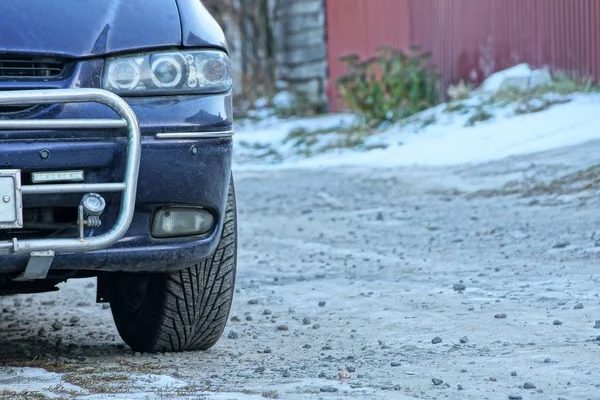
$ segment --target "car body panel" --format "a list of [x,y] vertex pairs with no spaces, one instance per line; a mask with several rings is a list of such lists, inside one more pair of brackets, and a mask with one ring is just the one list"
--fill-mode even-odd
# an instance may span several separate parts
[[140,49],[181,46],[181,27],[177,3],[173,0],[152,1],[108,0],[70,0],[50,1],[28,0],[2,0],[0,4],[0,16],[2,23],[0,30],[0,51],[4,53],[18,53],[56,55],[71,58],[81,58]]
[[181,18],[182,36],[182,45],[185,47],[212,47],[221,48],[227,51],[227,43],[223,32],[216,21],[200,1],[196,0],[177,0]]
[[[231,132],[233,124],[231,91],[219,94],[139,97],[123,97],[136,115],[143,136],[135,215],[127,234],[110,248],[81,254],[56,254],[51,270],[75,270],[156,272],[184,268],[211,254],[218,244],[231,174],[232,137],[211,137],[212,132]],[[0,53],[44,54],[67,57],[68,69],[64,76],[36,80],[0,78],[0,90],[35,89],[100,88],[106,56],[121,53],[143,52],[183,46],[228,49],[222,31],[199,0],[151,0],[135,2],[124,0],[93,1],[63,0],[55,4],[36,0],[8,0],[0,4]],[[25,178],[33,171],[84,169],[88,183],[119,182],[123,177],[126,142],[123,130],[59,130],[25,131],[0,131],[2,169],[21,169]],[[152,214],[156,209],[168,205],[201,206],[215,215],[218,222],[212,231],[203,236],[155,240],[149,233]],[[43,105],[12,113],[0,113],[0,119],[42,119],[117,118],[116,113],[108,107],[93,103]],[[23,200],[25,207],[77,206],[81,194],[28,196]],[[118,195],[106,195],[107,208],[103,216],[103,225],[92,232],[95,236],[111,228],[118,212]],[[2,255],[0,259],[0,272],[18,273],[24,269],[28,259],[27,255]],[[204,132],[207,138],[159,139],[157,133],[194,133]],[[49,150],[50,157],[43,159],[39,156],[41,149]],[[12,234],[0,231],[2,237]]]

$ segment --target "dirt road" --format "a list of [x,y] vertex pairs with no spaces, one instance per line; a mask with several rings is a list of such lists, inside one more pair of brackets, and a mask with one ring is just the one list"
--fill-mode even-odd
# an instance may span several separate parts
[[600,259],[600,198],[595,184],[596,172],[568,175],[594,163],[600,143],[481,166],[443,169],[366,170],[353,168],[322,171],[237,172],[240,219],[240,254],[236,298],[225,335],[216,347],[205,353],[157,355],[134,354],[123,345],[113,326],[109,309],[95,303],[95,280],[69,281],[60,292],[32,296],[22,295],[0,299],[0,364],[0,398],[41,398],[122,399],[163,398],[253,399],[270,398],[293,399],[600,399]]

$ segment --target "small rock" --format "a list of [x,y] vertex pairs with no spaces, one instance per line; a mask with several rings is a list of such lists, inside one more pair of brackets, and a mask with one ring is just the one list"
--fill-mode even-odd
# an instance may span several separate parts
[[237,316],[233,316],[231,319],[232,322],[239,322],[241,321],[239,317]]
[[512,371],[511,374],[511,376],[516,377],[517,376],[517,372],[516,371]]
[[287,378],[288,377],[292,376],[291,375],[290,371],[287,369],[286,369],[282,372],[282,376]]
[[56,304],[56,301],[55,300],[52,300],[48,301],[42,301],[40,304],[43,306],[52,306]]
[[435,378],[432,378],[432,383],[437,386],[438,386],[444,383],[443,380]]
[[285,325],[281,325],[277,326],[277,330],[280,331],[287,331],[289,330],[288,326],[284,324]]
[[556,326],[561,325],[562,325],[562,322],[559,320],[554,320],[553,323],[553,325],[558,325]]
[[597,320],[595,323],[594,328],[596,329],[600,329],[600,320]]
[[454,290],[460,292],[464,291],[466,288],[467,287],[463,284],[454,284],[453,287]]
[[253,371],[256,373],[260,373],[260,374],[264,373],[265,369],[265,368],[266,367],[262,366],[257,368]]
[[230,331],[228,335],[228,338],[231,339],[236,339],[238,338],[238,334],[234,331]]
[[64,325],[59,321],[55,321],[52,325],[53,330],[57,331],[62,329]]
[[279,394],[277,390],[267,390],[262,392],[262,397],[269,399],[277,399],[279,398]]
[[521,400],[523,399],[521,395],[509,395],[509,400]]
[[464,344],[468,343],[468,338],[465,336],[464,336],[459,339],[460,343]]
[[553,248],[558,249],[560,249],[568,247],[570,244],[570,242],[566,241],[564,242],[560,242],[554,245]]
[[92,282],[88,282],[90,283],[87,283],[85,287],[88,288],[94,288],[95,286],[96,285]]
[[326,378],[327,375],[325,374],[327,373],[321,372],[318,374],[318,378]]
[[536,387],[533,383],[529,382],[525,382],[523,386],[524,389],[535,389]]
[[80,318],[76,316],[72,316],[69,321],[70,321],[71,324],[75,324],[79,322],[80,322]]
[[334,387],[330,386],[320,387],[320,392],[329,393],[333,393],[338,392],[338,389]]
[[305,349],[309,349],[313,347],[309,344],[307,344],[303,345],[304,350]]
[[431,341],[432,344],[437,344],[442,343],[442,339],[439,337],[434,337]]
[[310,325],[311,323],[311,322],[310,318],[306,317],[302,320],[303,325]]
[[246,315],[245,318],[246,321],[252,321],[253,319],[251,315]]
[[348,372],[353,373],[357,370],[356,369],[354,366],[347,366],[346,369]]
[[312,327],[312,329],[316,329],[315,330],[320,328],[320,325],[318,324],[314,324]]
[[43,337],[47,335],[46,331],[42,326],[38,331],[38,336]]
[[392,362],[390,363],[391,367],[397,367],[401,366],[401,363],[399,362]]
[[463,386],[459,384],[457,387],[458,390],[461,391],[463,390]]
[[326,304],[326,302],[324,301],[319,301],[318,306],[320,307],[324,307]]
[[105,303],[103,304],[102,305],[102,309],[105,310],[110,309],[110,304],[106,303]]
[[263,311],[263,315],[270,315],[273,313],[268,309],[266,309]]
[[381,211],[377,213],[376,220],[379,221],[383,221],[384,219],[383,213]]
[[503,313],[499,313],[501,314],[496,314],[494,317],[497,319],[503,319],[507,318],[507,314]]
[[249,301],[248,299],[248,304],[250,305],[254,305],[258,304],[258,300],[256,299],[250,299]]
[[91,305],[91,303],[83,301],[81,301],[76,304],[79,307],[90,307]]
[[574,308],[575,309],[583,309],[584,307],[582,303],[579,303],[575,305]]

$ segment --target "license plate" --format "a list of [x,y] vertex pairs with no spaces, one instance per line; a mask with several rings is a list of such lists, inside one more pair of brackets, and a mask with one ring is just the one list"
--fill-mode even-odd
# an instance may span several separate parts
[[21,181],[20,170],[0,170],[0,229],[8,229],[23,228],[22,202],[21,189]]

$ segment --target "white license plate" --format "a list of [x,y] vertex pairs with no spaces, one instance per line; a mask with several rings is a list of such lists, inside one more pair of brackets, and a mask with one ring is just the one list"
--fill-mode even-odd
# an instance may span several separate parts
[[22,202],[21,189],[21,181],[20,170],[0,170],[0,229],[8,229],[23,228]]

